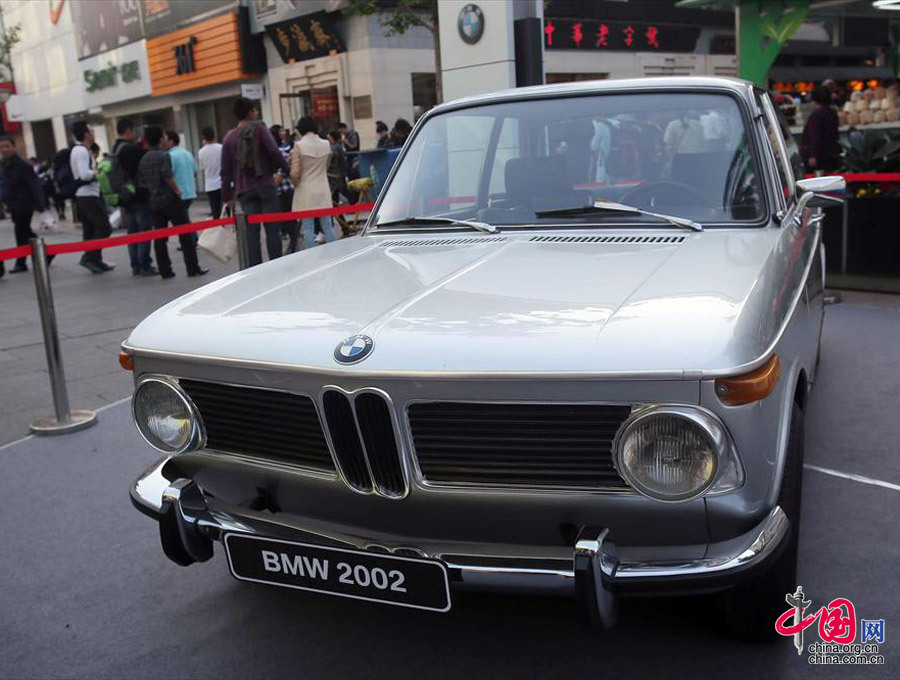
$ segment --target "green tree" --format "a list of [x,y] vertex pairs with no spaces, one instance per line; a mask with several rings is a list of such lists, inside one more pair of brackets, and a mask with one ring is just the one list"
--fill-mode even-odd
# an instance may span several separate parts
[[21,26],[18,24],[7,29],[0,30],[0,71],[2,71],[2,76],[4,80],[12,80],[12,70],[11,53],[13,48],[20,40]]
[[385,29],[387,35],[401,35],[415,27],[423,27],[431,33],[434,47],[436,94],[438,104],[443,100],[442,93],[441,62],[439,26],[437,0],[398,0],[390,4],[374,0],[349,0],[343,11],[348,15],[370,16],[378,13],[381,26]]

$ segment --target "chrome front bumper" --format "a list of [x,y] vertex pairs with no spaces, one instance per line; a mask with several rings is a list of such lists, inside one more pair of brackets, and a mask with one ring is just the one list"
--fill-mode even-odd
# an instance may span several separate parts
[[243,533],[320,543],[324,546],[402,553],[406,551],[443,561],[451,575],[451,585],[458,588],[575,594],[591,622],[607,626],[615,620],[615,603],[618,595],[649,591],[671,594],[724,589],[739,582],[777,557],[791,530],[790,521],[778,505],[753,529],[731,540],[708,544],[704,558],[679,561],[622,560],[607,528],[581,528],[570,560],[463,555],[421,550],[418,546],[378,544],[363,537],[324,531],[318,527],[301,530],[286,529],[283,525],[257,517],[237,516],[211,508],[196,485],[191,481],[165,469],[168,459],[161,459],[138,478],[131,489],[131,500],[138,510],[158,521],[164,552],[175,562],[184,565],[207,560],[212,556],[212,540],[222,540],[227,533]]

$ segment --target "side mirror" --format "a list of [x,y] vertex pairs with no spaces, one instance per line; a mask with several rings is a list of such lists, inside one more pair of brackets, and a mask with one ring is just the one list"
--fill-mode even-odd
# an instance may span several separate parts
[[800,208],[807,207],[817,208],[830,206],[842,203],[846,185],[845,179],[840,176],[821,176],[800,180],[795,183],[801,192],[799,202]]
[[792,223],[798,226],[802,223],[803,212],[807,207],[814,208],[823,208],[843,203],[843,196],[846,186],[845,178],[838,176],[821,176],[796,181],[796,185],[800,193],[799,198],[789,207],[782,220],[782,225]]

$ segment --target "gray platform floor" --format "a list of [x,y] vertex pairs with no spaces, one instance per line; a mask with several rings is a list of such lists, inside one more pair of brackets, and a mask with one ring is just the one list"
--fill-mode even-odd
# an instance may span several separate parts
[[[853,601],[858,618],[885,619],[887,638],[881,649],[884,666],[811,667],[786,638],[775,645],[750,645],[728,638],[708,597],[624,602],[621,625],[605,635],[582,629],[569,600],[457,594],[451,614],[439,615],[236,582],[230,577],[221,550],[212,561],[184,569],[167,561],[160,550],[154,523],[131,508],[127,491],[131,480],[156,458],[131,427],[125,401],[105,409],[94,429],[54,439],[29,438],[0,448],[0,678],[198,678],[607,677],[900,678],[900,581],[897,566],[900,562],[900,456],[898,406],[900,395],[900,312],[893,298],[848,298],[846,303],[827,308],[821,375],[808,405],[806,464],[885,481],[887,488],[808,469],[805,475],[801,545],[800,583],[816,608],[839,596]],[[806,643],[816,640],[814,629],[807,630]]]
[[[52,286],[70,401],[72,408],[94,409],[111,403],[127,395],[131,387],[131,376],[119,368],[117,357],[120,343],[140,320],[165,303],[199,286],[236,271],[236,263],[223,264],[201,253],[201,264],[211,272],[204,277],[187,278],[181,254],[176,250],[178,238],[169,240],[169,251],[177,277],[165,281],[157,277],[148,279],[132,277],[126,247],[105,249],[103,259],[118,265],[115,271],[101,275],[93,275],[78,265],[80,253],[59,255],[50,268]],[[13,263],[6,262],[7,273],[0,281],[0,445],[28,434],[28,425],[38,417],[53,414],[53,408],[33,276],[31,272],[15,274],[8,273]],[[70,221],[60,222],[58,233],[41,234],[49,244],[81,240],[81,233]],[[11,220],[0,220],[0,249],[15,246]],[[207,204],[200,202],[192,206],[191,215],[194,221],[209,219]],[[38,230],[38,220],[33,219],[33,229]]]

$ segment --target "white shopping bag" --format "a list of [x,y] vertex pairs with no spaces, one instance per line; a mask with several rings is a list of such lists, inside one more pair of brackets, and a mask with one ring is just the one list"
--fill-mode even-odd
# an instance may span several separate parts
[[51,208],[40,213],[39,218],[40,229],[44,231],[55,231],[57,223],[57,218],[55,213]]
[[[219,261],[227,263],[237,255],[237,243],[234,226],[226,225],[227,226],[215,227],[203,230],[200,235],[198,241],[198,246],[202,248]],[[221,218],[230,217],[228,209],[226,207],[222,212]]]
[[119,229],[122,224],[122,216],[121,209],[117,208],[109,215],[109,224],[113,230]]

